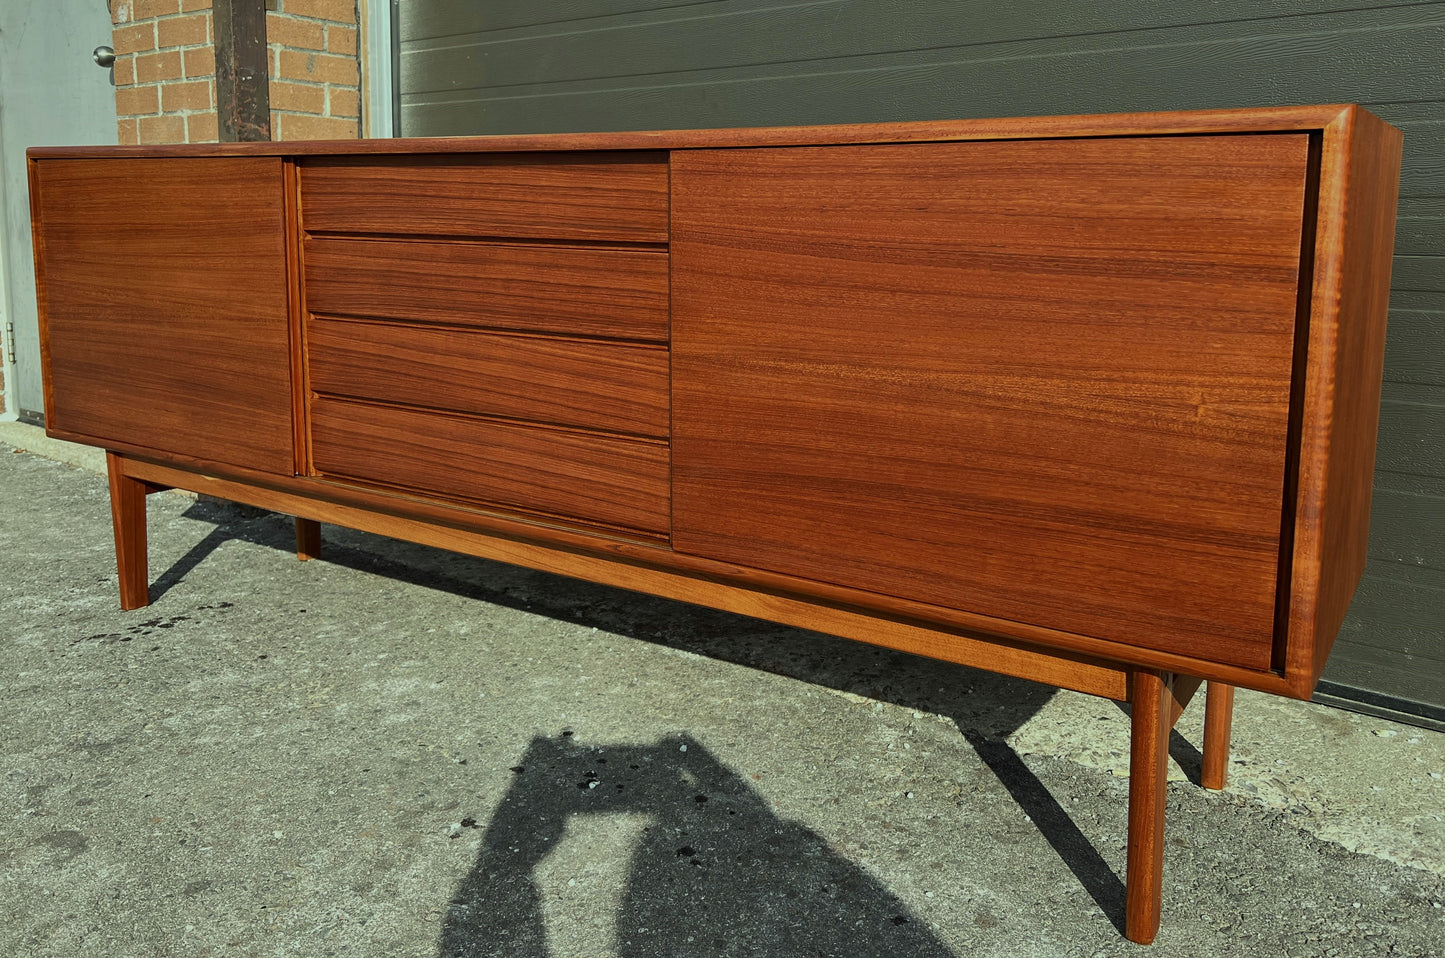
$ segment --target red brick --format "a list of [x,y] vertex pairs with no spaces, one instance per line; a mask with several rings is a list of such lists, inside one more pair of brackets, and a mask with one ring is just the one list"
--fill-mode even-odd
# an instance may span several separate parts
[[212,6],[211,0],[181,0],[181,8],[182,12],[189,12],[199,10],[209,10]]
[[187,129],[187,142],[193,143],[206,142],[215,142],[219,139],[218,130],[218,118],[214,112],[190,114],[186,119]]
[[135,82],[134,57],[129,55],[124,56],[117,56],[113,66],[115,83],[117,87],[129,86]]
[[176,79],[182,77],[182,54],[178,51],[167,51],[158,53],[142,55],[136,58],[136,79],[140,82],[154,82],[159,80]]
[[337,117],[359,117],[359,92],[353,88],[330,87],[328,93],[328,114]]
[[350,23],[357,23],[357,0],[287,0],[284,4],[284,12],[289,15],[306,17]]
[[148,52],[156,48],[155,37],[155,25],[151,21],[113,29],[111,45],[118,56],[131,54]]
[[132,0],[109,0],[109,4],[113,25],[118,26],[129,22],[133,19]]
[[272,117],[276,132],[275,138],[279,140],[324,139],[353,139],[358,137],[358,125],[356,119],[343,119],[295,114],[278,114]]
[[354,56],[358,53],[357,28],[333,25],[329,25],[326,30],[326,48],[329,52]]
[[326,91],[324,86],[319,85],[295,83],[273,80],[269,86],[269,102],[272,110],[301,113],[322,114],[326,112]]
[[131,118],[119,118],[118,123],[118,142],[122,145],[133,145],[138,143],[138,120]]
[[209,80],[166,84],[162,88],[162,105],[165,112],[172,112],[210,110],[212,106],[211,84]]
[[115,95],[116,110],[119,115],[130,116],[155,114],[160,112],[158,88],[155,84],[117,88]]
[[279,69],[273,75],[281,79],[354,85],[358,84],[358,64],[354,58],[281,49],[279,53]]
[[322,50],[325,46],[325,30],[323,24],[317,21],[296,18],[274,13],[267,13],[267,43],[280,45],[287,47],[314,50]]
[[216,74],[214,48],[209,46],[189,49],[183,51],[184,61],[184,74],[186,78],[192,78],[206,76],[212,76]]
[[209,39],[208,28],[211,18],[203,14],[168,18],[157,21],[158,46],[162,48],[180,46],[188,46],[206,43]]
[[180,143],[185,141],[185,118],[179,115],[169,114],[150,117],[144,117],[139,120],[139,143],[146,144]]
[[180,12],[180,0],[131,0],[133,16],[135,20],[165,16]]

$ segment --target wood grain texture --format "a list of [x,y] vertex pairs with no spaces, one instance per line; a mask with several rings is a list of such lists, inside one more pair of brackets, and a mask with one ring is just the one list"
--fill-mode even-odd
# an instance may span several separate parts
[[726,567],[714,564],[703,574],[659,544],[576,533],[465,509],[456,505],[312,479],[198,471],[160,462],[131,460],[131,471],[150,480],[283,513],[303,511],[335,524],[544,571],[694,603],[785,624],[822,631],[886,647],[1120,700],[1128,698],[1127,674],[1121,666],[1098,658],[1012,644],[975,634],[931,628],[919,622],[888,619],[839,604],[831,604],[725,579]]
[[[124,448],[129,463],[145,462],[147,470],[172,470],[166,474],[202,477],[208,488],[246,490],[236,501],[252,502],[260,494],[291,497],[286,501],[312,503],[317,509],[287,508],[278,511],[312,515],[329,522],[319,503],[342,505],[359,515],[369,509],[385,515],[469,530],[470,534],[526,543],[570,561],[571,556],[592,556],[658,573],[665,579],[713,583],[759,596],[757,610],[767,608],[768,597],[780,597],[799,610],[808,606],[846,610],[858,618],[898,623],[936,635],[931,651],[913,650],[952,662],[949,649],[954,636],[964,636],[981,648],[999,646],[1001,662],[1008,662],[1011,649],[1040,651],[1074,662],[1113,663],[1115,668],[1134,666],[1178,671],[1274,694],[1294,694],[1287,680],[1276,672],[1245,669],[1209,661],[976,614],[674,552],[655,537],[589,527],[477,503],[440,499],[412,491],[357,484],[349,481],[280,476],[202,462],[182,456],[156,457],[156,453],[139,448]],[[684,586],[678,593],[655,593],[693,602]],[[655,591],[639,584],[638,591]],[[711,586],[696,585],[703,592]]]
[[[1307,684],[1297,677],[1315,664],[1309,655],[1291,662],[1286,677],[1264,668],[1221,661],[1211,646],[1201,643],[1184,650],[1154,647],[1130,637],[1111,638],[977,610],[955,595],[941,602],[908,597],[696,555],[658,553],[635,539],[604,534],[597,528],[603,547],[655,571],[725,583],[730,587],[803,604],[815,602],[948,633],[1001,637],[1002,646],[1013,648],[1028,644],[1188,674],[1291,695],[1307,694]],[[843,128],[722,131],[656,135],[644,134],[486,139],[461,152],[505,151],[654,144],[669,136],[675,144],[774,144],[816,141],[834,143],[881,138],[956,140],[1126,132],[1203,132],[1209,129],[1264,130],[1312,128],[1356,115],[1340,108],[1309,108],[1273,111],[1230,111],[1207,114],[1170,114],[1151,117],[1084,117],[847,127]],[[565,519],[550,520],[545,513],[479,503],[459,511],[474,528],[504,536],[531,535],[553,543],[564,552],[589,549],[591,540]],[[390,495],[382,490],[324,484],[330,498],[344,494],[383,510],[400,500],[408,501],[409,514],[445,522],[457,521],[445,501],[425,502],[414,493]],[[263,482],[256,471],[172,450],[166,460],[201,469],[224,468],[260,484],[292,482],[281,472]],[[459,143],[421,142],[412,144],[334,144],[336,151],[457,150]],[[198,157],[215,153],[229,158],[268,155],[251,149],[200,146],[178,148],[172,155]],[[130,455],[157,456],[155,447],[119,437],[105,443]],[[265,145],[274,154],[315,155],[323,146]],[[32,152],[31,157],[82,156],[88,151],[78,149]],[[100,152],[113,157],[132,155],[114,150]],[[948,638],[935,647],[947,653]],[[49,159],[33,162],[36,171]]]
[[1172,677],[1150,670],[1136,670],[1130,677],[1131,733],[1125,923],[1126,938],[1140,944],[1151,944],[1159,931],[1161,916],[1168,752],[1173,697],[1170,686]]
[[718,129],[522,134],[464,137],[430,137],[225,144],[187,144],[132,146],[60,146],[27,148],[29,158],[259,156],[379,158],[416,156],[457,157],[462,154],[680,150],[876,143],[973,141],[985,140],[1306,131],[1320,131],[1348,108],[1343,104],[1161,111],[894,122],[759,126]]
[[37,164],[39,257],[44,260],[46,373],[51,391],[46,426],[53,435],[100,444],[121,440],[155,450],[290,474],[294,469],[281,161],[273,158],[43,161]]
[[[473,256],[523,248],[495,241],[500,214],[468,235],[436,227],[346,227],[387,237],[301,236],[292,209],[280,206],[292,248],[283,251],[285,396],[309,403],[309,433],[282,430],[288,454],[311,438],[318,477],[153,446],[127,434],[108,441],[123,601],[144,603],[144,492],[173,484],[297,514],[298,556],[317,554],[321,519],[702,604],[1132,701],[1126,934],[1147,944],[1159,929],[1169,731],[1201,679],[1305,695],[1357,578],[1367,524],[1368,454],[1379,373],[1393,154],[1384,129],[1345,109],[1323,133],[979,142],[680,152],[675,159],[671,252],[615,249],[638,239],[538,236],[528,249],[625,254],[673,271],[672,369],[667,368],[666,319],[649,343],[611,331],[524,332],[475,321],[495,287]],[[435,315],[354,315],[401,286],[414,303],[446,298]],[[1204,782],[1227,757],[1227,710],[1210,704]],[[669,370],[676,378],[677,530],[674,545],[666,412]],[[521,292],[518,321],[545,314],[550,296]],[[1289,593],[1274,589],[1283,556],[1300,557]],[[453,177],[462,206],[489,195]],[[1276,614],[1287,597],[1289,644],[1279,645]],[[352,304],[319,311],[312,291]],[[563,285],[583,273],[574,263],[557,271]],[[496,166],[550,167],[506,156]],[[1309,191],[1326,185],[1317,220]]]
[[106,458],[121,609],[129,611],[149,605],[147,514],[146,500],[147,484],[127,474],[125,470],[125,459],[113,452],[107,451]]
[[1208,789],[1221,790],[1227,783],[1227,778],[1234,699],[1234,686],[1218,682],[1210,682],[1207,687],[1205,721],[1200,782],[1201,786]]
[[1270,666],[1307,142],[1301,135],[680,153],[673,160],[674,545],[679,551],[1260,670]]
[[529,336],[485,334],[476,331],[312,317],[308,336],[310,384],[317,393],[450,410],[481,415],[667,439],[670,421],[668,352],[662,347]]
[[429,411],[320,399],[311,404],[314,463],[321,475],[369,481],[509,508],[656,535],[667,534],[669,515],[669,460],[667,444],[456,417]]
[[1290,644],[1286,666],[1304,697],[1318,679],[1366,564],[1371,502],[1401,152],[1401,134],[1366,111],[1350,109],[1324,132],[1318,223],[1299,468],[1299,487],[1289,617]]
[[322,540],[320,523],[314,520],[297,516],[295,520],[296,548],[298,560],[307,561],[320,557]]
[[305,242],[307,308],[312,312],[452,324],[487,329],[504,329],[666,342],[668,331],[668,258],[666,252],[450,242],[406,242],[312,237]]
[[301,171],[303,221],[307,231],[320,231],[658,243],[667,242],[668,177],[666,153],[563,153],[526,156],[479,154],[473,156],[413,158],[401,163],[384,160],[330,158],[304,162]]
[[309,474],[309,439],[307,421],[307,406],[310,391],[306,379],[305,312],[303,294],[302,236],[299,221],[299,183],[297,165],[292,159],[283,161],[285,236],[287,271],[287,288],[288,332],[290,360],[293,467],[295,474]]

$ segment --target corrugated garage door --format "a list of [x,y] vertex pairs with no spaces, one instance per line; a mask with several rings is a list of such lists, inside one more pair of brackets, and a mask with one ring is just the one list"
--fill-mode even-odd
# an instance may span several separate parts
[[1275,2],[964,2],[960,0],[703,0],[407,0],[400,5],[400,122],[404,136],[799,124],[1156,110],[1360,101],[1405,132],[1406,145],[1369,565],[1320,694],[1445,728],[1445,66],[1445,3],[1279,0]]

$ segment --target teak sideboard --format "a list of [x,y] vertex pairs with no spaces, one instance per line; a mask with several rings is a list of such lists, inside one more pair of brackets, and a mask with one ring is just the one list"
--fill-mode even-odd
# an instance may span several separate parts
[[1146,943],[1158,932],[1168,731],[1203,680],[1208,682],[1204,785],[1223,787],[1233,686],[1307,698],[1319,676],[1365,561],[1401,140],[1399,132],[1356,106],[791,128],[308,143],[31,149],[29,165],[49,434],[107,449],[122,606],[147,604],[145,495],[172,486],[296,515],[300,556],[317,554],[324,521],[822,631],[1132,703],[1126,935]]

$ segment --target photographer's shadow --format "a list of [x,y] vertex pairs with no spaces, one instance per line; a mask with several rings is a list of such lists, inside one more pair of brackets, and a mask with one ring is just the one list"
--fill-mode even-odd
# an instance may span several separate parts
[[[507,607],[528,611],[949,718],[1110,921],[1123,933],[1125,897],[1122,869],[1116,871],[1007,740],[1044,708],[1056,691],[1043,685],[720,612],[337,528],[324,548],[327,562]],[[520,840],[543,825],[560,827],[563,819],[593,809],[657,816],[660,824],[687,806],[677,781],[642,777],[667,750],[663,745],[585,750],[560,739],[536,739],[519,767],[526,767],[487,830],[482,855],[449,911],[442,955],[549,955],[535,904],[535,866],[559,838]],[[736,795],[730,822],[732,858],[700,873],[716,877],[706,915],[728,919],[704,923],[728,930],[726,934],[692,933],[702,954],[732,953],[715,940],[745,939],[750,923],[775,913],[757,909],[762,871],[750,874],[736,862],[781,829],[794,855],[769,852],[783,869],[774,885],[789,882],[797,923],[834,950],[738,949],[735,954],[814,954],[883,955],[895,949],[902,934],[915,955],[949,954],[911,918],[888,889],[836,855],[806,828],[777,819],[747,784],[697,746],[678,740],[704,761],[688,774],[705,775],[719,794]],[[215,528],[158,579],[151,599],[177,584],[221,543],[234,538],[289,551],[293,541],[290,523],[277,515],[204,500],[187,509],[186,517],[215,523]],[[687,924],[635,921],[658,896],[645,892],[667,876],[667,853],[650,847],[636,852],[620,928],[620,954],[688,954],[687,950],[657,949],[652,937]],[[602,769],[586,765],[588,761],[635,778],[614,777],[610,804],[561,786],[561,778]],[[1171,734],[1171,755],[1197,785],[1201,753],[1175,729]],[[856,876],[846,910],[828,903],[846,874]],[[543,787],[533,770],[556,768],[552,787]],[[529,911],[512,909],[516,895],[533,903]],[[531,860],[505,851],[531,848]],[[886,913],[887,923],[877,935],[877,917]],[[650,761],[619,757],[625,754],[650,755]],[[836,876],[833,882],[814,881],[824,872]],[[640,795],[659,799],[650,806]]]
[[[589,848],[592,858],[629,854],[625,885],[611,921],[615,942],[593,941],[598,949],[624,956],[812,955],[952,957],[953,952],[940,943],[893,893],[803,825],[778,817],[748,783],[689,736],[670,737],[654,744],[586,746],[564,736],[535,738],[514,770],[514,782],[485,830],[477,860],[448,905],[438,952],[445,958],[546,958],[553,955],[541,876],[545,859],[556,851],[569,827],[587,816],[641,816],[646,823],[630,849]],[[568,915],[566,919],[595,928],[596,916]],[[569,905],[564,901],[549,908],[554,916]]]

